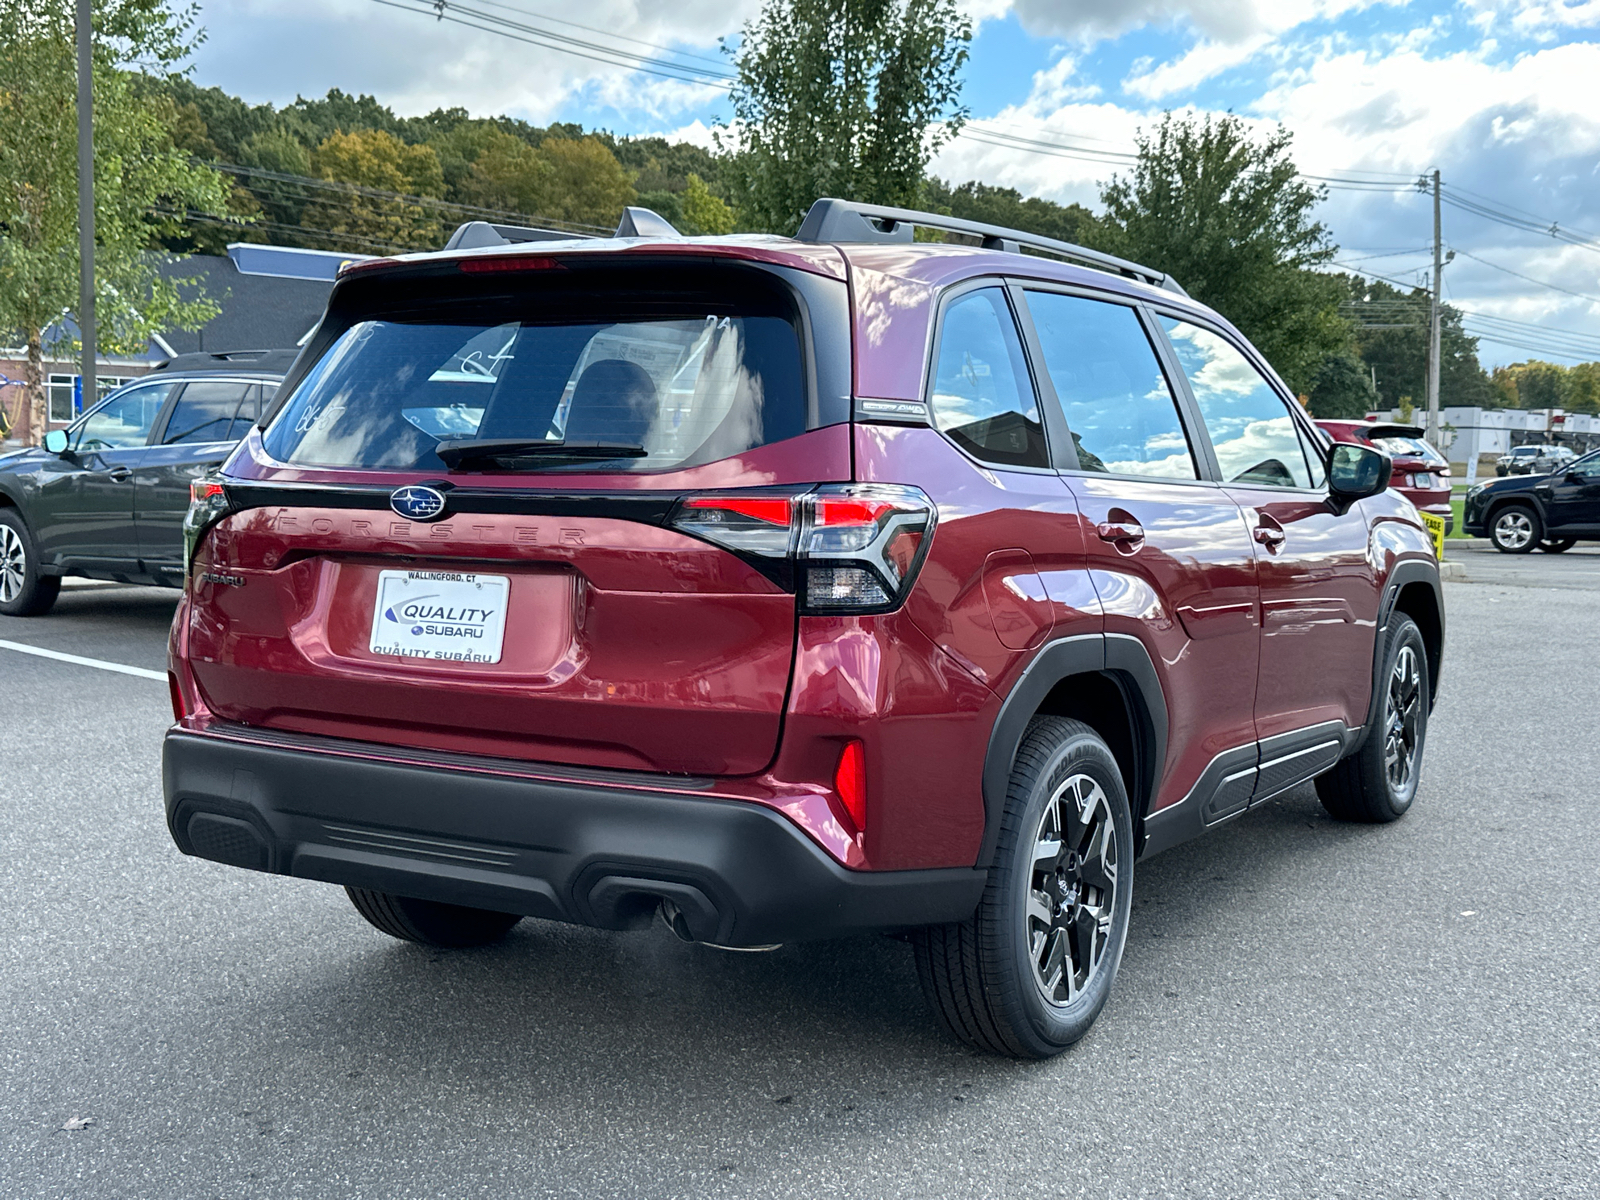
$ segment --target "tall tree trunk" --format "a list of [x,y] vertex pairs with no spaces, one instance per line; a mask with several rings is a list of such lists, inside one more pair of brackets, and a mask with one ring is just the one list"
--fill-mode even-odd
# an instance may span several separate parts
[[43,381],[44,376],[41,337],[41,331],[30,327],[26,332],[27,353],[22,400],[19,407],[18,438],[24,445],[38,445],[42,440],[47,428],[47,419]]

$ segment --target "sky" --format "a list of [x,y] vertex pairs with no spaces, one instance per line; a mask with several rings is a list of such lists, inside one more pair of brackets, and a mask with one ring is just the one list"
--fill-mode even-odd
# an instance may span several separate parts
[[[1137,134],[1171,109],[1234,113],[1264,130],[1286,126],[1300,171],[1333,180],[1318,214],[1340,247],[1338,263],[1412,286],[1431,263],[1432,205],[1415,180],[1437,168],[1444,182],[1445,298],[1464,311],[1486,367],[1536,357],[1565,363],[1600,358],[1600,0],[965,0],[976,27],[961,97],[972,115],[967,131],[940,152],[930,170],[954,183],[974,179],[1096,209],[1101,182],[1125,168]],[[194,58],[194,79],[256,102],[286,103],[332,89],[371,94],[405,116],[458,105],[477,115],[508,114],[535,122],[572,121],[622,134],[658,134],[710,144],[710,129],[731,113],[720,88],[604,60],[620,49],[662,65],[668,75],[727,70],[719,45],[759,12],[761,0],[591,0],[579,7],[546,0],[465,0],[445,12],[471,22],[474,9],[569,39],[564,50],[433,18],[428,0],[201,0],[201,22],[208,36]]]

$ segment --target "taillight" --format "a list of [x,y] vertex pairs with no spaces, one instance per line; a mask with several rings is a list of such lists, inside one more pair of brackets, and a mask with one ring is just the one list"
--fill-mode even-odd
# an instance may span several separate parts
[[190,487],[191,500],[182,524],[184,547],[184,571],[186,579],[192,564],[195,550],[207,530],[232,510],[223,483],[212,477],[205,477],[191,482]]
[[728,549],[751,561],[777,582],[797,592],[802,613],[865,613],[891,611],[904,600],[926,555],[937,513],[928,496],[915,487],[875,484],[829,484],[805,494],[739,493],[697,495],[680,501],[671,518],[672,527]]
[[851,740],[844,747],[837,766],[834,781],[836,794],[857,833],[864,832],[866,823],[866,778],[864,748],[860,740]]
[[798,497],[762,495],[691,496],[681,503],[673,521],[675,527],[732,550],[770,558],[785,558],[791,551],[793,518]]

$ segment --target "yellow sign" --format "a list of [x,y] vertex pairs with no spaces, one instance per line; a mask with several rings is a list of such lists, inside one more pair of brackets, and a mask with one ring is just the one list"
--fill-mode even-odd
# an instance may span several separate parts
[[1446,523],[1444,518],[1435,514],[1426,512],[1419,512],[1420,516],[1431,537],[1437,558],[1442,561],[1446,531]]

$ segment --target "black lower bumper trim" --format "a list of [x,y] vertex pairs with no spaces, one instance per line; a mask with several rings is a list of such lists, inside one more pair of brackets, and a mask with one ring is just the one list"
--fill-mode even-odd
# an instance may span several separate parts
[[846,870],[789,821],[759,804],[466,772],[211,737],[174,729],[167,734],[162,755],[168,829],[182,852],[255,869],[451,903],[609,928],[627,928],[648,920],[661,900],[670,900],[695,939],[729,945],[756,945],[963,920],[977,907],[986,873],[968,868],[875,872]]

